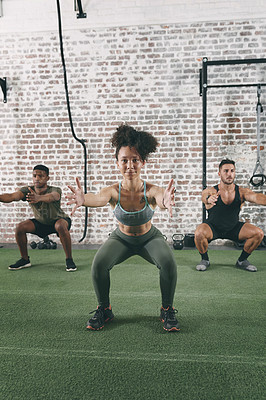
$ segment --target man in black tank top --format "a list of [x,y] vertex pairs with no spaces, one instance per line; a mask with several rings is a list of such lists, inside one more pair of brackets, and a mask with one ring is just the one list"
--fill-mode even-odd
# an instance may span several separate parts
[[234,183],[235,175],[235,162],[227,159],[220,162],[219,169],[220,183],[214,187],[206,188],[202,193],[202,201],[205,205],[208,214],[208,218],[205,223],[200,224],[195,231],[195,243],[198,250],[201,255],[201,262],[195,267],[199,271],[205,271],[210,265],[208,254],[208,243],[218,238],[225,239],[229,239],[233,241],[245,241],[244,247],[242,252],[236,263],[236,267],[252,272],[256,272],[257,268],[248,261],[249,256],[259,245],[264,237],[263,231],[259,228],[249,223],[239,221],[239,214],[241,207],[245,201],[266,206],[266,195],[261,193],[256,193],[247,188],[241,188]]

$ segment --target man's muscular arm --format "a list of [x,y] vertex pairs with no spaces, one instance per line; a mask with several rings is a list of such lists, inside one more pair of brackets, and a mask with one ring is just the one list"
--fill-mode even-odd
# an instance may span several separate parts
[[246,201],[260,205],[262,205],[266,206],[266,195],[262,193],[256,193],[251,190],[252,189],[246,188],[240,188],[240,194],[244,201]]
[[17,192],[2,194],[0,196],[0,202],[6,203],[10,203],[14,201],[19,201],[23,199],[24,198],[24,194],[20,191],[15,191]]

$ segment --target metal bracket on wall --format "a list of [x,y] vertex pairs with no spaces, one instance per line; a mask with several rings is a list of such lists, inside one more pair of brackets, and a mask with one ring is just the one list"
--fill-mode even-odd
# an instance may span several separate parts
[[78,11],[77,17],[78,19],[82,18],[86,18],[87,16],[87,14],[83,12],[82,4],[81,0],[75,0],[74,7],[75,7],[75,11]]
[[7,101],[7,97],[6,99],[7,92],[6,77],[2,78],[4,79],[0,78],[0,83],[3,93],[4,96],[3,101],[5,104]]

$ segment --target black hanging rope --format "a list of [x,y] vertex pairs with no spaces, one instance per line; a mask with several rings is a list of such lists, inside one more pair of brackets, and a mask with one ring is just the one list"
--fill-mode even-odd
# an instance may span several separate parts
[[[68,89],[67,77],[63,46],[62,30],[61,15],[60,6],[60,2],[61,1],[57,0],[57,7],[58,21],[59,33],[60,47],[62,63],[64,76],[64,82],[65,90],[67,105],[69,120],[72,134],[75,140],[76,140],[82,145],[84,152],[84,193],[87,193],[87,153],[85,143],[86,141],[83,139],[79,139],[76,135],[74,129],[71,112],[69,96]],[[79,241],[80,243],[86,237],[87,229],[87,224],[88,210],[86,206],[85,211],[85,220],[83,236],[82,237]]]
[[250,184],[255,187],[258,187],[263,186],[266,181],[266,176],[264,175],[264,171],[262,166],[260,162],[260,115],[263,111],[263,109],[262,105],[260,101],[261,93],[261,85],[257,85],[257,97],[258,99],[256,107],[257,117],[257,159],[255,168],[253,172],[253,176],[250,179]]

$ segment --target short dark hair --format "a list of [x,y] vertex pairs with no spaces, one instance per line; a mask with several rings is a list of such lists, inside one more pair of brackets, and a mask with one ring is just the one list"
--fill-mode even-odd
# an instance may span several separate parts
[[46,172],[47,176],[49,176],[49,168],[44,165],[40,164],[38,165],[37,165],[32,169],[35,170],[42,170],[42,171]]
[[129,146],[130,148],[134,147],[137,151],[143,161],[147,161],[146,160],[149,154],[155,152],[158,145],[159,144],[156,138],[149,133],[144,131],[140,131],[136,130],[132,127],[126,124],[123,124],[118,127],[116,131],[113,135],[111,140],[112,146],[116,148],[116,159],[118,159],[118,154],[121,148],[121,147],[125,147]]
[[219,170],[221,169],[223,165],[227,164],[231,164],[235,166],[235,161],[228,159],[224,159],[220,162],[219,166]]

